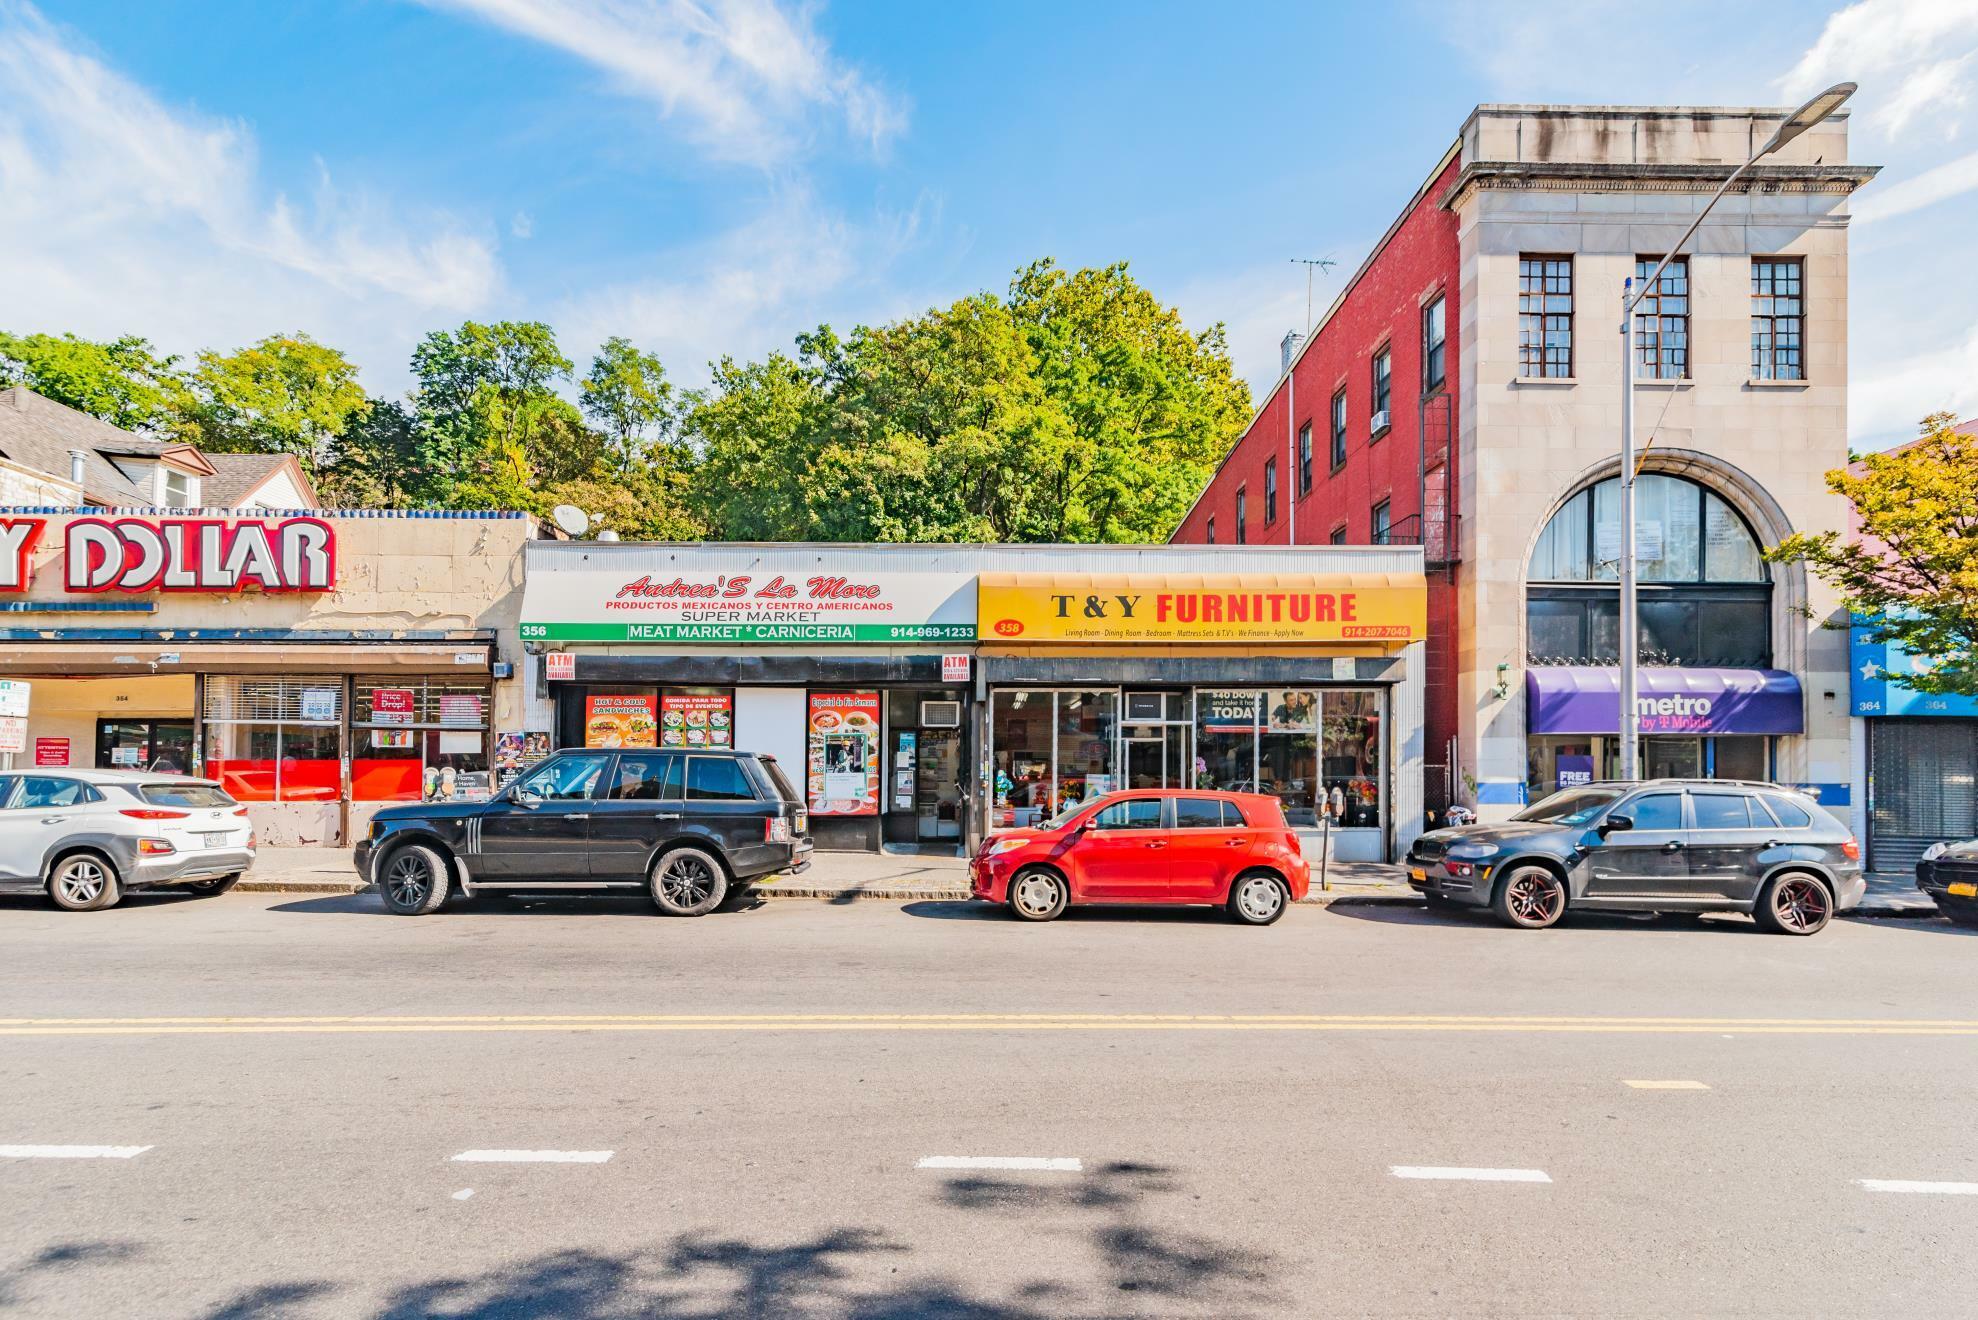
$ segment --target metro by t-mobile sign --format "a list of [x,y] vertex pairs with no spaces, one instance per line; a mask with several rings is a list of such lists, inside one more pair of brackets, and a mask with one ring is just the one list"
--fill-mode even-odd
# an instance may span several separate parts
[[[312,517],[294,517],[275,522],[191,518],[176,519],[78,517],[69,522],[64,533],[64,588],[72,593],[122,592],[136,594],[158,591],[227,594],[253,589],[265,592],[328,592],[335,586],[335,531],[329,523]],[[32,555],[47,528],[45,518],[0,519],[0,593],[25,593],[32,583]]]

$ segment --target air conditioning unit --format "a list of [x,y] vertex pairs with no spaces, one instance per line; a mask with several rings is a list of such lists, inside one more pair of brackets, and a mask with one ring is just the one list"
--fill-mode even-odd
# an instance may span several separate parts
[[954,700],[927,700],[920,703],[920,723],[923,728],[960,728],[962,720],[962,703]]
[[1391,422],[1391,413],[1387,410],[1383,410],[1373,413],[1370,424],[1370,435],[1376,436],[1390,428]]

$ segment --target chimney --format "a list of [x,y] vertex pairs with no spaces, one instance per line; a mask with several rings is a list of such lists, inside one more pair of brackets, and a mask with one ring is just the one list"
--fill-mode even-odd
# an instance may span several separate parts
[[1303,332],[1291,331],[1286,334],[1281,342],[1281,373],[1289,370],[1294,359],[1305,338]]
[[73,448],[68,451],[70,462],[70,481],[79,487],[83,486],[85,481],[85,451]]

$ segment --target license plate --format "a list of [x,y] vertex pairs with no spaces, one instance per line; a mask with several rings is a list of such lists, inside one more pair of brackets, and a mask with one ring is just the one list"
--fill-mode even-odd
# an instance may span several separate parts
[[1426,880],[1426,872],[1425,868],[1417,867],[1411,867],[1409,870],[1409,875],[1412,880]]
[[209,849],[215,849],[227,846],[229,838],[229,832],[218,832],[214,833],[204,833],[200,836],[203,841],[203,847]]
[[1955,882],[1948,885],[1947,892],[1951,895],[1961,897],[1978,897],[1978,884],[1967,882]]

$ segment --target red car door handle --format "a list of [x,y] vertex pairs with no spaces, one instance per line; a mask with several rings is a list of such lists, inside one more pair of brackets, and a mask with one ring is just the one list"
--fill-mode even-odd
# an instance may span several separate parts
[[1225,846],[1232,847],[1243,847],[1248,841],[1237,837],[1236,839],[1227,840]]
[[1165,841],[1148,841],[1145,846],[1151,848],[1159,848],[1167,846]]

